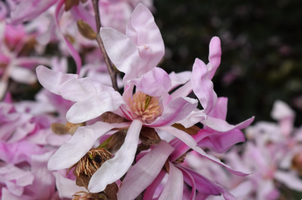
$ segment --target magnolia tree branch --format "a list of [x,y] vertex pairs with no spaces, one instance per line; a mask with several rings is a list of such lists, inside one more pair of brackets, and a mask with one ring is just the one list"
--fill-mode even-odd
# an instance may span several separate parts
[[98,4],[99,0],[92,0],[95,16],[96,26],[97,30],[97,34],[96,39],[98,43],[104,57],[105,62],[109,73],[111,78],[112,83],[112,87],[117,91],[118,91],[117,78],[117,71],[112,64],[108,56],[106,51],[102,40],[100,36],[100,30],[101,26],[100,17],[99,8]]

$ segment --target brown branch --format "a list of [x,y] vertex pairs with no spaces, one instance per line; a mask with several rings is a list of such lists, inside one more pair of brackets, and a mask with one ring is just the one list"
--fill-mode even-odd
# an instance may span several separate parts
[[110,60],[106,51],[102,40],[99,33],[100,33],[101,24],[100,19],[99,7],[98,4],[99,0],[92,0],[95,16],[96,26],[97,30],[97,34],[96,39],[101,50],[101,51],[103,54],[106,65],[111,78],[112,83],[112,87],[117,91],[118,91],[117,78],[117,71],[113,66]]

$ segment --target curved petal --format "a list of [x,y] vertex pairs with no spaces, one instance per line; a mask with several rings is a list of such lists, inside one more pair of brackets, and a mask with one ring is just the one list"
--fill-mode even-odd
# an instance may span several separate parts
[[154,148],[147,154],[142,158],[132,167],[131,167],[122,183],[122,185],[119,190],[118,195],[117,194],[118,199],[129,200],[133,200],[151,184],[161,170],[173,149],[167,142],[163,141]]
[[80,191],[84,191],[88,192],[84,187],[80,187],[75,184],[75,181],[64,177],[58,172],[55,172],[53,173],[56,179],[56,188],[58,189],[59,197],[62,198],[71,198],[75,193]]
[[72,123],[81,123],[97,117],[108,111],[113,111],[119,108],[124,103],[123,99],[118,92],[108,92],[104,91],[101,95],[98,95],[92,96],[86,100],[75,103],[68,111],[66,115],[67,120]]
[[152,127],[167,126],[179,121],[186,117],[186,116],[196,108],[198,102],[194,99],[188,98],[179,97],[181,98],[174,99],[171,101],[169,103],[164,109],[164,110],[161,116],[156,119],[150,126]]
[[169,163],[169,174],[167,183],[159,198],[159,200],[182,200],[183,192],[183,188],[184,184],[183,175],[181,171],[177,168],[170,162]]
[[56,7],[55,14],[55,19],[56,25],[60,34],[64,41],[67,46],[67,48],[69,52],[75,61],[77,68],[77,74],[79,74],[81,69],[82,63],[79,53],[77,51],[72,45],[69,41],[63,34],[60,27],[59,18],[61,17],[62,13],[62,8],[65,3],[65,0],[59,0]]
[[130,83],[132,83],[136,86],[137,90],[148,95],[153,96],[161,96],[169,91],[172,85],[171,86],[171,81],[168,74],[162,69],[157,67],[155,67],[150,71],[143,75],[142,77],[130,80]]
[[84,126],[78,128],[77,130],[70,140],[69,140],[60,147],[50,159],[48,163],[48,170],[56,170],[68,168],[79,161],[92,147],[96,140],[107,132],[115,127],[111,124],[106,123],[102,122],[98,122],[93,125],[84,127]]
[[161,127],[160,129],[164,130],[178,138],[188,146],[200,154],[204,157],[218,164],[227,168],[227,170],[236,175],[241,176],[246,176],[249,174],[238,171],[237,171],[233,169],[229,166],[223,163],[217,158],[211,155],[207,154],[204,150],[197,146],[197,144],[193,137],[182,131],[176,128],[172,127]]
[[93,175],[90,180],[88,187],[89,191],[93,193],[101,192],[105,189],[107,185],[112,183],[116,181],[122,177],[128,170],[133,162],[139,139],[140,131],[142,127],[142,122],[138,120],[134,120],[131,124],[128,130],[124,143],[113,158],[105,162]]
[[221,60],[221,43],[219,38],[215,36],[211,39],[209,47],[209,63],[208,65],[209,69],[209,74],[208,78],[211,79],[212,79],[216,71],[220,64]]
[[[138,76],[139,76],[149,71],[157,65],[162,58],[164,54],[164,49],[165,51],[163,40],[159,29],[154,21],[153,15],[147,7],[140,3],[134,10],[127,25],[126,30],[126,35],[135,43],[138,48],[141,61],[137,67],[139,71]],[[133,73],[135,72],[130,72]],[[136,74],[132,75],[133,76]]]
[[191,82],[192,80],[193,90],[195,94],[198,98],[200,102],[204,109],[204,112],[207,113],[211,111],[215,105],[216,104],[217,96],[213,88],[213,84],[210,78],[209,79],[208,69],[206,65],[201,60],[197,59],[196,59],[193,66]]
[[189,184],[192,188],[191,187],[191,192],[189,200],[195,200],[196,192],[196,186],[195,181],[193,177],[186,169],[186,168],[179,166],[179,168],[182,172],[184,177],[184,181]]
[[241,129],[245,128],[251,124],[253,122],[254,118],[255,117],[252,117],[236,125],[233,125],[229,124],[224,120],[216,118],[208,117],[208,118],[200,122],[209,128],[220,132],[227,132],[231,130],[237,129]]
[[62,84],[71,79],[79,78],[78,77],[78,75],[74,74],[65,74],[61,72],[55,71],[49,69],[44,66],[41,65],[36,68],[36,70],[37,76],[39,81],[44,88],[55,94],[59,95],[59,89]]
[[115,66],[118,70],[125,73],[124,81],[134,78],[137,76],[137,70],[136,68],[139,63],[141,60],[139,56],[138,51],[134,43],[125,35],[111,28],[101,28],[100,30],[100,34],[104,44],[104,46],[109,57]]
[[176,72],[171,72],[169,75],[170,78],[172,82],[172,88],[174,88],[182,84],[184,84],[190,80],[192,72],[190,71],[183,71],[185,72],[174,73]]
[[145,191],[144,196],[144,200],[154,200],[153,195],[154,197],[154,195],[157,191],[157,190],[161,183],[166,174],[166,172],[162,170],[161,170],[157,177],[155,179],[149,186]]
[[223,153],[230,149],[231,147],[237,143],[246,141],[245,140],[245,137],[243,133],[238,129],[235,129],[228,132],[222,133],[217,133],[213,132],[212,134],[198,142],[198,146],[203,147],[205,147],[215,152],[219,153]]

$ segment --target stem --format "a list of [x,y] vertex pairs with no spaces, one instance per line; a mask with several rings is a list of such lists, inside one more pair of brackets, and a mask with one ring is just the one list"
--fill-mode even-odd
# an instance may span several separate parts
[[100,33],[101,24],[100,19],[99,7],[98,4],[99,0],[92,0],[95,16],[96,25],[97,31],[97,35],[96,39],[101,50],[101,51],[103,54],[106,65],[111,78],[112,83],[112,87],[117,91],[118,91],[117,80],[117,72],[113,66],[108,56],[106,51],[102,40],[99,33]]

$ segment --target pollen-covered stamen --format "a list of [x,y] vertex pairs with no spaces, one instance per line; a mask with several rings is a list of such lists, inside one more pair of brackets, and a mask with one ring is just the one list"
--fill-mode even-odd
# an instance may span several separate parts
[[139,117],[145,122],[149,122],[149,123],[155,120],[162,112],[161,108],[159,104],[159,99],[156,97],[152,97],[143,93],[139,92],[138,92],[133,95],[132,100],[130,100],[130,108],[132,112],[133,113],[138,117]]

